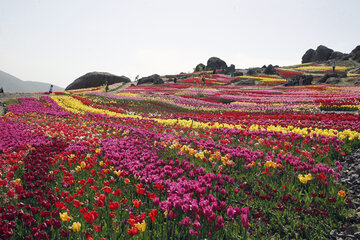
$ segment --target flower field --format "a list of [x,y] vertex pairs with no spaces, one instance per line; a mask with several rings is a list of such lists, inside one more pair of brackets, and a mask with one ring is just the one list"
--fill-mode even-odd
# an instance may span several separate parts
[[[226,86],[231,79],[218,75],[213,82],[207,80],[205,84],[186,84],[199,78],[194,76],[176,84],[170,83],[148,86],[133,86],[119,92],[104,93],[96,89],[92,91],[60,92],[46,96],[18,99],[18,104],[10,104],[0,123],[0,239],[293,239],[328,239],[331,229],[337,229],[344,222],[359,215],[351,209],[351,197],[341,182],[342,158],[360,145],[360,100],[360,87],[333,87],[325,85],[315,85],[294,87],[258,86]],[[271,77],[264,77],[263,81],[272,81]],[[331,111],[343,111],[340,115]]]

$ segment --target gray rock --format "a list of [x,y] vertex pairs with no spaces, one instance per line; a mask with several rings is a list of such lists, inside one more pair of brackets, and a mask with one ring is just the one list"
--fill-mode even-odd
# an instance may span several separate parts
[[206,67],[203,63],[198,64],[195,68],[195,72],[203,71],[207,68]]
[[255,85],[255,79],[241,79],[241,80],[234,83],[234,85],[238,86],[239,85]]
[[163,84],[164,82],[160,76],[157,74],[155,74],[153,75],[139,79],[137,85],[146,84]]
[[359,68],[355,70],[352,72],[355,74],[360,74],[360,68]]
[[264,71],[265,74],[271,74],[269,75],[273,74],[276,74],[277,72],[275,68],[275,67],[270,64],[270,65],[267,66]]
[[224,61],[219,58],[216,57],[212,57],[208,59],[207,63],[206,70],[217,70],[219,69],[226,70],[228,67],[225,61]]
[[124,76],[119,76],[104,72],[90,72],[80,77],[75,80],[69,85],[67,86],[65,90],[69,90],[86,88],[97,87],[105,85],[107,81],[109,85],[116,83],[124,82],[125,83],[130,82],[130,79]]
[[309,51],[308,49],[302,57],[302,63],[306,63],[311,62],[314,56],[315,52],[315,50],[313,49],[309,49]]
[[304,85],[311,85],[313,80],[313,76],[311,75],[298,75],[292,78],[287,80],[287,82],[283,85],[288,86],[297,86],[301,84]]
[[360,45],[359,45],[354,49],[353,49],[349,56],[354,60],[358,62],[360,62]]
[[337,73],[326,73],[319,81],[319,83],[324,83],[326,82],[328,78],[335,77],[335,78],[339,77]]
[[333,52],[334,52],[333,50],[326,47],[327,46],[320,45],[316,50],[314,55],[313,57],[313,61],[318,62],[323,61],[327,61],[330,57]]
[[355,168],[355,173],[359,175],[360,175],[360,165],[357,165]]
[[329,59],[333,59],[338,60],[342,59],[344,57],[344,53],[337,51],[335,51],[330,55]]
[[349,235],[353,235],[360,230],[356,225],[350,225],[350,226],[346,228],[345,233],[345,234]]
[[330,233],[331,240],[332,239],[336,239],[336,230],[332,230]]
[[232,64],[226,69],[226,74],[234,74],[235,72],[235,66],[236,65]]
[[336,84],[340,82],[340,79],[339,78],[331,77],[327,79],[325,83],[328,84]]
[[[329,60],[334,51],[325,46],[321,45],[319,46],[318,46],[316,50],[310,49],[306,51],[302,58],[302,63],[315,62],[321,62]],[[334,54],[337,55],[339,54]]]

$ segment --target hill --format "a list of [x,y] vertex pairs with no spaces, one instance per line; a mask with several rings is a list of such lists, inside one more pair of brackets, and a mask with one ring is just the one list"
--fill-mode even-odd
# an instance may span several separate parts
[[[49,90],[51,84],[50,83],[46,83],[31,81],[25,81],[21,80],[18,78],[0,70],[0,88],[2,87],[3,88],[5,92],[9,93],[22,92],[26,93],[35,92],[45,92]],[[65,89],[55,85],[54,86],[53,90],[56,91],[61,91]]]

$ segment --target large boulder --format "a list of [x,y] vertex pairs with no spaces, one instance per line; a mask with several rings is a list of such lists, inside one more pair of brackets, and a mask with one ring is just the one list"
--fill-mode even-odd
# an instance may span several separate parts
[[319,80],[319,83],[324,83],[328,80],[326,79],[333,78],[337,78],[340,76],[336,73],[326,73],[326,74],[322,76]]
[[195,72],[204,71],[206,67],[203,63],[201,63],[197,65],[194,71]]
[[354,60],[358,62],[360,62],[360,45],[359,45],[353,50],[352,51],[349,56]]
[[272,75],[277,73],[277,72],[274,66],[270,64],[271,65],[269,65],[265,68],[264,73],[267,74]]
[[340,78],[332,77],[331,77],[327,79],[325,83],[328,84],[336,84],[340,82]]
[[256,83],[255,79],[242,79],[239,81],[237,81],[232,84],[233,85],[237,86],[246,85],[255,85]]
[[236,70],[235,67],[234,63],[233,65],[232,63],[226,70],[226,74],[234,74]]
[[311,75],[297,75],[292,78],[287,80],[287,82],[283,85],[288,86],[292,86],[307,85],[311,85],[313,80],[313,76]]
[[344,58],[345,54],[341,52],[337,51],[334,51],[329,58],[330,59],[339,60]]
[[107,83],[106,82],[110,85],[116,83],[124,82],[125,83],[130,82],[130,79],[124,76],[119,76],[104,72],[90,72],[78,78],[71,83],[71,84],[67,86],[65,90],[83,89],[84,88],[98,87],[103,85]]
[[212,57],[208,59],[207,63],[206,70],[220,70],[218,69],[226,70],[228,67],[226,63],[224,62],[226,61],[224,61],[219,58],[215,57]]
[[316,62],[320,62],[329,60],[329,59],[331,55],[334,51],[333,50],[326,47],[327,46],[320,45],[316,50],[314,55],[313,57],[313,61]]
[[307,63],[312,62],[313,56],[314,58],[315,50],[313,49],[309,49],[309,51],[308,49],[302,57],[302,63]]
[[326,47],[327,46],[319,45],[316,50],[310,49],[306,51],[302,58],[302,63],[315,62],[321,62],[329,60],[334,51],[333,50]]
[[164,82],[162,78],[157,74],[155,74],[153,75],[139,79],[137,85],[146,84],[163,84]]

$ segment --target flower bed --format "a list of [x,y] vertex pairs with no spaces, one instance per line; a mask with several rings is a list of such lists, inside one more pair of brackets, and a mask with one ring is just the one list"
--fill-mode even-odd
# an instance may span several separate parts
[[[329,237],[330,231],[354,216],[349,207],[351,200],[348,195],[347,188],[339,183],[342,169],[341,158],[360,144],[360,120],[358,115],[346,114],[320,113],[318,107],[325,104],[339,107],[359,103],[359,88],[335,88],[320,86],[291,88],[261,87],[230,87],[218,86],[204,89],[203,96],[196,96],[196,87],[169,83],[166,87],[142,86],[129,88],[120,95],[101,93],[90,95],[55,96],[40,98],[20,99],[20,105],[9,105],[9,112],[0,120],[0,223],[0,239],[159,239],[265,239],[278,238],[323,239]],[[225,99],[237,104],[222,104],[220,99]]]

